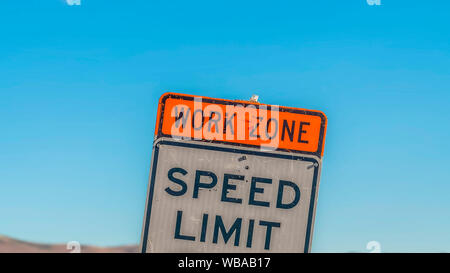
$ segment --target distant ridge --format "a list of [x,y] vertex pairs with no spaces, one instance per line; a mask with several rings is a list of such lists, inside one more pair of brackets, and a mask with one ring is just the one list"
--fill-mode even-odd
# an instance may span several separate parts
[[[67,248],[66,244],[48,244],[29,242],[24,241],[12,238],[6,236],[0,235],[0,253],[69,253],[72,251]],[[134,253],[138,252],[138,245],[129,245],[113,247],[101,247],[86,245],[81,245],[81,253]]]

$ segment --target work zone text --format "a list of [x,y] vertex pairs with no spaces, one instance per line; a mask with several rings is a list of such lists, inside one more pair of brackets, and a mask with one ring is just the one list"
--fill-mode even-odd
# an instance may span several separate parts
[[268,149],[280,149],[321,153],[321,137],[324,133],[323,127],[325,123],[324,118],[319,112],[306,113],[299,110],[295,113],[293,109],[259,104],[218,104],[205,102],[201,99],[185,100],[169,98],[165,101],[162,117],[162,122],[157,126],[163,135],[175,138],[214,141],[262,147]]

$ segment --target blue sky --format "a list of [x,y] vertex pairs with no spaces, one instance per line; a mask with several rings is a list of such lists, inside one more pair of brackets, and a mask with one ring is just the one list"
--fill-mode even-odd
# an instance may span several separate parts
[[368,241],[379,241],[383,252],[450,252],[450,161],[448,140],[450,136],[450,30],[450,1],[403,1],[381,0],[381,6],[369,6],[365,0],[331,1],[130,1],[82,0],[81,6],[69,6],[62,0],[4,1],[0,14],[0,234],[33,241],[59,243],[75,240],[103,246],[138,243],[140,238],[158,97],[164,92],[171,91],[229,99],[247,99],[256,92],[264,103],[321,110],[328,115],[328,127],[312,250],[316,252],[337,251],[366,251]]

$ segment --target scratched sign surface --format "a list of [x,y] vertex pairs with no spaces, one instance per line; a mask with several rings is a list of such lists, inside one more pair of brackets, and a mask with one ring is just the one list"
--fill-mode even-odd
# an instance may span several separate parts
[[[259,140],[259,148],[254,141],[249,146],[245,140],[238,140],[237,135],[238,121],[234,121],[234,140],[230,143],[223,139],[219,141],[205,141],[207,133],[213,131],[208,125],[208,120],[221,120],[218,116],[231,117],[223,111],[213,115],[207,112],[208,119],[202,121],[202,136],[195,137],[195,132],[187,131],[190,125],[186,123],[183,128],[186,135],[180,139],[180,127],[187,112],[180,116],[180,103],[176,112],[171,109],[170,114],[160,107],[158,115],[157,136],[154,145],[141,243],[142,252],[310,252],[319,182],[324,128],[320,125],[308,127],[311,123],[297,130],[297,140],[311,140],[316,147],[307,146],[310,152],[301,152],[273,146],[274,142]],[[165,116],[170,121],[174,135],[168,136],[169,129],[161,128],[166,126],[161,119]],[[304,112],[299,114],[298,119],[291,119],[290,124],[299,124],[309,119],[301,116]],[[281,135],[283,129],[275,127],[263,130]],[[280,122],[280,116],[269,112],[268,119],[277,118]],[[204,105],[197,108],[203,110],[202,115],[209,110]],[[247,126],[251,116],[242,116]],[[249,136],[251,126],[248,126],[244,135]],[[217,132],[227,134],[221,126]],[[265,131],[257,131],[255,135],[261,135]],[[311,121],[318,116],[313,113]]]

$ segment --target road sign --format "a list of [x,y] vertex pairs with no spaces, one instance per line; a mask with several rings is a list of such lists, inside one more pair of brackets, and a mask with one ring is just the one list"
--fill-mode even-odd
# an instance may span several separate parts
[[[175,94],[165,94],[160,101],[157,124],[141,243],[142,252],[306,252],[310,251],[319,182],[326,120],[322,112],[262,105],[248,102],[219,100]],[[291,149],[282,145],[283,130],[285,138],[294,143]],[[254,104],[256,111],[251,113],[244,108]],[[290,124],[285,128],[274,124]],[[201,109],[201,119],[196,120],[196,115],[200,116]],[[259,123],[253,133],[255,122]],[[272,137],[263,138],[265,133]],[[241,116],[240,110],[247,111]],[[201,101],[202,105],[193,105]],[[257,137],[250,140],[252,134]]]
[[232,144],[242,146],[282,150],[316,155],[322,157],[326,130],[326,115],[320,111],[269,105],[246,101],[216,99],[182,94],[166,93],[160,99],[155,134],[157,138],[162,137],[176,137],[200,140],[210,142]]

